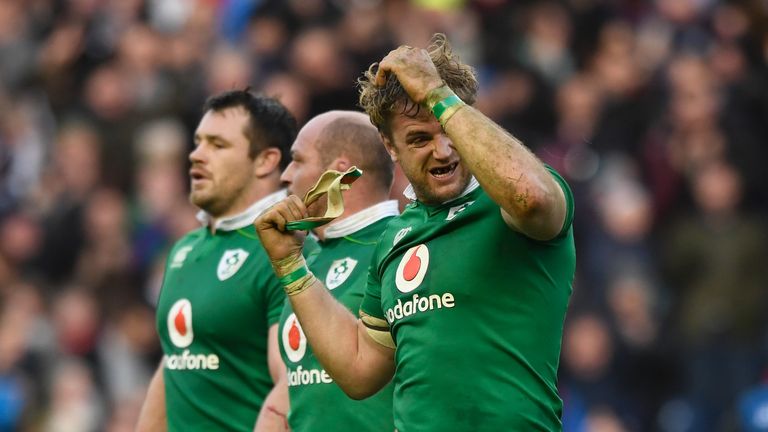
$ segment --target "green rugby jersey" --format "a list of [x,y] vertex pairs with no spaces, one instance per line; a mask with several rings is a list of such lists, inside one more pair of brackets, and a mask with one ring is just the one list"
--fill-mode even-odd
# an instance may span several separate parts
[[252,431],[264,398],[273,386],[267,363],[267,333],[270,326],[277,323],[285,297],[283,290],[256,235],[252,222],[264,210],[286,196],[283,191],[263,198],[240,215],[218,221],[215,235],[206,227],[192,231],[176,243],[170,252],[157,309],[157,326],[164,354],[163,367],[168,425],[169,431]]
[[510,229],[501,218],[499,206],[482,190],[475,179],[461,197],[439,206],[428,206],[415,202],[389,224],[374,255],[362,309],[364,313],[386,321],[396,346],[395,363],[394,423],[400,432],[422,431],[561,431],[562,404],[556,385],[563,324],[570,295],[575,268],[575,252],[572,233],[573,199],[569,187],[559,175],[551,171],[565,192],[568,212],[562,232],[553,240],[544,242],[533,240]]
[[[288,301],[286,301],[280,320],[280,339],[281,353],[287,368],[290,404],[288,422],[293,432],[362,431],[390,432],[394,430],[392,411],[392,383],[373,396],[361,401],[352,400],[335,384],[314,355]],[[334,297],[357,315],[364,294],[367,272],[376,243],[388,221],[399,213],[396,201],[387,201],[368,208],[328,227],[320,252],[310,258],[308,266],[318,279],[322,281]]]

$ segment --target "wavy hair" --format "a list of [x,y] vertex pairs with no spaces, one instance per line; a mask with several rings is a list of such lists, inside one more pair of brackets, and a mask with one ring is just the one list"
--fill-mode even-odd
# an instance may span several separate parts
[[[418,104],[412,101],[394,74],[388,76],[384,86],[376,86],[375,77],[379,66],[378,62],[372,64],[358,80],[359,96],[359,105],[368,115],[371,121],[378,130],[391,137],[391,119],[396,112],[410,116],[416,116],[421,108]],[[431,59],[444,83],[450,87],[468,105],[474,104],[478,88],[478,84],[474,68],[461,62],[457,55],[453,53],[451,46],[444,34],[438,33],[433,36],[427,49]]]

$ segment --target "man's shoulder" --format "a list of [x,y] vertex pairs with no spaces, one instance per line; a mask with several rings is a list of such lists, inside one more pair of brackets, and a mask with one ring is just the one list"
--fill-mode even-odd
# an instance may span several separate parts
[[393,215],[378,220],[365,226],[354,233],[350,235],[356,238],[363,238],[375,241],[388,230],[392,223],[396,223],[396,219],[400,219],[400,215]]
[[200,227],[195,229],[187,232],[174,243],[174,247],[181,245],[190,241],[191,240],[195,240],[205,235],[206,227]]
[[188,232],[174,242],[170,248],[169,253],[172,254],[179,250],[183,248],[189,248],[193,244],[197,242],[201,237],[205,235],[205,227],[201,227]]

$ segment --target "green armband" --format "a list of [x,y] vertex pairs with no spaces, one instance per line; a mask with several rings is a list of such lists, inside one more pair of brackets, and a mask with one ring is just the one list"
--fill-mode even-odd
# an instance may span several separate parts
[[288,296],[296,295],[309,288],[316,279],[312,273],[307,268],[304,258],[300,255],[296,256],[291,256],[272,262],[273,269]]
[[283,286],[287,286],[295,282],[305,276],[309,273],[306,264],[289,273],[281,277],[280,276],[280,281]]
[[449,119],[460,109],[467,105],[446,85],[444,85],[429,92],[426,98],[426,105],[443,127]]

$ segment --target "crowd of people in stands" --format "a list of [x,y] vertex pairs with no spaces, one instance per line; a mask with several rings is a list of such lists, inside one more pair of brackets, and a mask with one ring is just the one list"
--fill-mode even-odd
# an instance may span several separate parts
[[161,282],[168,246],[198,223],[188,199],[188,155],[200,107],[208,95],[246,86],[281,100],[301,123],[330,109],[357,109],[356,78],[397,44],[424,46],[435,31],[445,33],[464,62],[476,65],[481,85],[476,107],[510,131],[570,182],[576,201],[577,276],[564,334],[560,381],[564,431],[701,431],[768,430],[766,375],[768,371],[768,33],[768,3],[756,0],[525,0],[8,0],[0,2],[0,430],[132,431],[149,380],[160,358],[153,309]]

